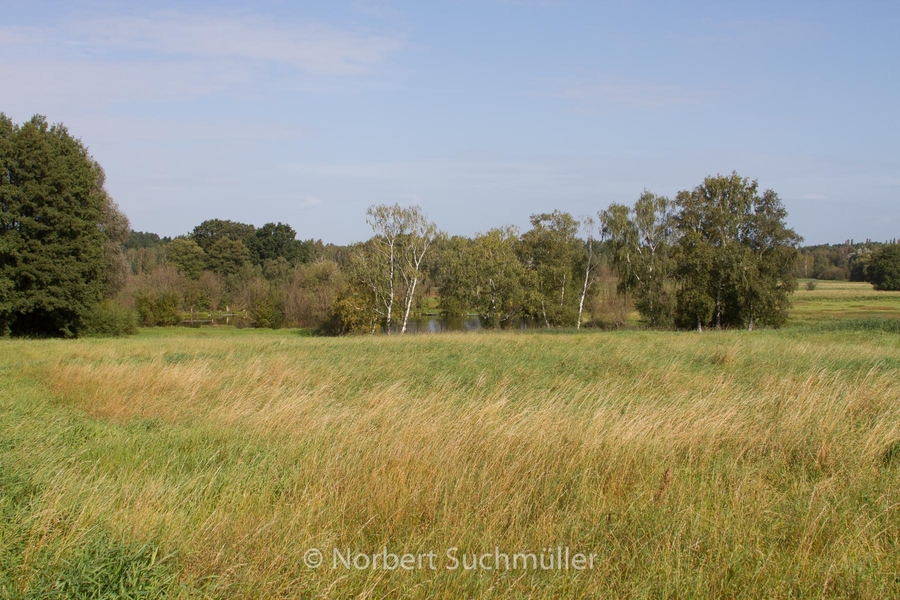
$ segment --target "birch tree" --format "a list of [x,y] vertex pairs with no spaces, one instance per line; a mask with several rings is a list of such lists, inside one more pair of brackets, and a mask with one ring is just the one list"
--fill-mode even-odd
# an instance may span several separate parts
[[705,324],[718,328],[743,327],[751,329],[758,323],[777,327],[785,322],[790,304],[789,297],[796,284],[794,266],[797,256],[796,245],[803,239],[785,225],[786,212],[776,193],[768,189],[760,196],[757,183],[732,173],[728,176],[707,177],[702,184],[690,191],[680,192],[676,198],[677,210],[676,225],[681,235],[679,242],[679,296],[677,321],[681,324],[695,321],[699,329]]
[[606,210],[599,213],[602,232],[610,241],[613,266],[618,274],[620,291],[625,294],[634,293],[636,307],[652,326],[664,326],[672,323],[672,303],[670,297],[670,279],[673,268],[671,252],[674,231],[672,217],[674,204],[668,199],[645,190],[632,208],[615,203]]
[[367,222],[372,228],[375,235],[368,244],[362,246],[355,254],[354,260],[357,279],[370,291],[377,313],[381,315],[386,333],[391,334],[397,317],[396,310],[400,311],[400,333],[405,333],[416,290],[423,277],[424,259],[437,234],[437,227],[427,219],[419,206],[405,208],[395,204],[391,205],[373,205],[367,211]]
[[525,297],[524,282],[528,280],[527,274],[517,254],[519,235],[515,226],[492,229],[471,239],[456,237],[451,239],[444,250],[443,263],[444,274],[441,289],[442,306],[458,312],[471,310],[476,312],[483,327],[488,328],[506,327],[514,323],[521,316]]
[[404,300],[402,321],[400,333],[405,333],[413,301],[417,287],[423,277],[423,263],[426,253],[433,243],[438,234],[436,225],[429,221],[417,205],[404,210],[403,233],[401,239],[401,262],[399,270],[403,284]]
[[531,216],[532,229],[522,235],[520,246],[520,258],[530,277],[528,281],[528,311],[532,317],[542,320],[547,328],[554,326],[573,323],[578,318],[575,303],[578,288],[576,268],[577,258],[580,250],[577,238],[578,222],[568,213],[556,210],[552,213],[536,214]]
[[582,232],[585,238],[587,256],[585,264],[584,277],[578,310],[578,316],[576,325],[576,329],[580,329],[582,323],[584,304],[587,296],[594,282],[594,271],[597,263],[594,262],[594,233],[596,224],[593,218],[589,216],[582,216],[581,221]]

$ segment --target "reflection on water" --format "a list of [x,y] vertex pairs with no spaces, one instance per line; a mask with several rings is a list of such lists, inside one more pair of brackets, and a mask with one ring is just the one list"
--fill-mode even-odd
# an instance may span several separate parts
[[219,318],[191,318],[185,319],[181,322],[181,326],[197,328],[204,326],[218,326],[223,325],[232,326],[238,328],[250,327],[250,321],[242,316],[232,315],[224,315]]
[[[411,316],[407,323],[407,333],[435,333],[451,331],[477,331],[483,328],[481,321],[476,315],[428,315],[424,316]],[[232,326],[238,328],[251,327],[250,320],[244,317],[235,315],[225,315],[219,318],[189,318],[182,321],[181,326],[197,328],[208,326]],[[504,328],[508,329],[539,329],[541,325],[537,320],[526,318],[521,318]],[[395,331],[399,331],[399,325],[397,325]]]
[[410,317],[407,323],[407,331],[413,333],[435,333],[445,331],[469,331],[480,330],[482,326],[478,316],[460,315],[436,315],[434,316],[428,316]]
[[[431,315],[427,316],[410,317],[407,326],[407,331],[411,333],[436,333],[446,331],[475,331],[483,328],[480,320],[477,316],[469,315]],[[528,318],[520,318],[505,328],[510,329],[535,329],[541,326],[536,320]]]

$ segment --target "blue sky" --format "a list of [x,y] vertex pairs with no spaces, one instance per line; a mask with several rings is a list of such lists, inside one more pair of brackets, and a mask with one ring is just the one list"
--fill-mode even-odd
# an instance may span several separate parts
[[66,124],[107,170],[107,187],[137,229],[178,236],[208,217],[262,224],[273,220],[290,223],[300,236],[345,244],[370,237],[364,210],[375,203],[419,204],[445,232],[468,235],[507,223],[527,228],[529,214],[562,209],[575,215],[592,214],[614,202],[633,203],[644,189],[670,196],[699,184],[705,176],[734,171],[778,192],[789,212],[789,223],[810,243],[900,237],[900,2],[583,2],[555,0],[261,2],[251,8],[239,3],[4,2],[0,27],[0,109],[19,123],[38,113]]

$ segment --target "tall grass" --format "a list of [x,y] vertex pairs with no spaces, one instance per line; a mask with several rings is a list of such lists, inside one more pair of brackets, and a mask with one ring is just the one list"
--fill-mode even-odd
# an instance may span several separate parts
[[[288,332],[181,332],[128,339],[0,343],[0,488],[3,493],[0,557],[0,596],[51,597],[60,590],[113,589],[113,582],[84,587],[83,573],[134,572],[120,587],[123,598],[156,593],[176,597],[520,597],[524,598],[609,597],[885,598],[900,595],[900,457],[900,337],[853,330],[835,332],[798,329],[783,332],[540,334],[516,333],[334,339],[303,338]],[[534,552],[560,547],[596,556],[594,569],[448,569],[447,548],[466,554]],[[437,569],[392,570],[331,568],[334,548],[355,553],[437,553]],[[309,548],[322,549],[326,563],[316,570],[303,565]]]

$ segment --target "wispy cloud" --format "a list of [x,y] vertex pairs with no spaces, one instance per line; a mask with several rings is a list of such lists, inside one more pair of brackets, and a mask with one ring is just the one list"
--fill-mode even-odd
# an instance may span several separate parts
[[166,55],[202,58],[234,58],[255,61],[286,64],[313,74],[341,75],[366,73],[383,63],[390,54],[400,49],[402,43],[390,37],[357,32],[320,23],[278,23],[268,19],[248,14],[227,16],[181,13],[159,13],[150,16],[101,18],[74,23],[71,29],[74,38],[90,48],[140,50]]
[[244,65],[217,65],[193,61],[185,62],[160,62],[137,60],[123,63],[41,59],[24,63],[0,62],[0,81],[16,81],[17,85],[8,91],[7,101],[15,103],[19,97],[23,103],[32,102],[36,107],[55,103],[71,107],[94,108],[131,100],[155,102],[180,100],[216,92],[247,81],[252,77],[252,71]]
[[402,48],[402,42],[392,37],[340,28],[319,22],[283,23],[250,14],[218,15],[172,12],[140,16],[103,17],[62,22],[42,27],[0,26],[0,47],[15,49],[18,64],[53,58],[57,62],[95,64],[119,64],[132,62],[164,64],[190,62],[221,65],[265,63],[285,65],[313,75],[354,75],[370,73],[387,61],[388,57]]
[[434,181],[440,181],[460,189],[479,189],[484,190],[523,186],[534,188],[552,189],[569,179],[570,174],[560,171],[556,166],[537,163],[521,163],[502,161],[462,161],[422,160],[416,161],[335,164],[331,163],[301,163],[280,165],[280,169],[308,178],[322,180],[354,180],[372,183],[397,182],[414,182],[418,185]]
[[818,193],[807,193],[800,196],[799,195],[799,199],[803,200],[822,201],[827,200],[827,198],[824,194]]
[[98,108],[128,101],[179,101],[233,89],[266,76],[267,68],[292,69],[300,76],[291,83],[297,89],[334,89],[336,79],[376,73],[403,44],[392,37],[337,27],[319,22],[281,22],[247,13],[219,15],[178,12],[168,12],[137,16],[117,16],[56,22],[43,27],[0,26],[0,48],[6,54],[15,53],[15,59],[0,61],[0,81],[18,82],[4,93],[6,106],[20,104],[47,110],[73,106]]

